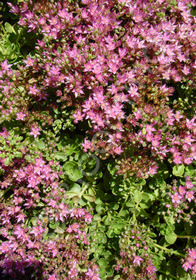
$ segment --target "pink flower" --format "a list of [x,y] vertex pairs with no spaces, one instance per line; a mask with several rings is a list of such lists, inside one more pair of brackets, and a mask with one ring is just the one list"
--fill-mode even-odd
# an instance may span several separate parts
[[2,70],[6,71],[10,69],[8,68],[11,68],[11,65],[7,63],[7,59],[5,60],[2,62],[1,61],[1,66]]
[[139,267],[141,263],[142,260],[143,262],[143,259],[139,256],[134,256],[133,264],[136,263]]
[[58,11],[58,16],[64,19],[68,16],[68,14],[66,10],[65,9],[64,7],[63,9]]
[[1,253],[5,253],[9,251],[10,247],[9,243],[7,242],[2,242],[1,247],[0,245],[0,249]]
[[26,64],[26,66],[33,66],[34,64],[34,59],[32,59],[29,55],[27,60],[24,60],[24,61]]
[[183,196],[183,194],[184,196],[186,192],[185,187],[181,186],[180,185],[178,190],[179,194]]
[[123,151],[121,147],[122,146],[118,146],[113,149],[114,153],[120,155]]
[[45,163],[45,161],[41,158],[36,158],[35,161],[36,161],[36,165],[40,167],[43,167]]
[[192,182],[192,181],[186,181],[185,185],[186,189],[190,189],[195,186],[194,185]]
[[173,160],[174,163],[177,164],[177,165],[182,163],[182,157],[180,153],[176,153]]
[[36,126],[32,126],[31,129],[30,135],[33,135],[35,139],[39,134],[40,136],[39,127]]
[[48,75],[53,77],[54,76],[60,75],[59,74],[59,67],[57,67],[53,65],[52,64],[52,68],[49,70]]
[[10,4],[12,3],[7,3],[10,8],[12,9],[9,11],[15,14],[18,14],[19,12],[19,7],[16,5]]
[[189,68],[185,65],[182,71],[185,75],[188,75],[190,72],[190,68]]
[[20,226],[16,226],[16,228],[13,233],[18,237],[16,238],[23,238],[25,232],[24,231]]
[[33,94],[31,95],[36,95],[40,92],[39,91],[36,87],[35,84],[33,87],[29,87],[29,91],[30,89],[29,93]]
[[77,268],[73,268],[67,273],[71,276],[69,277],[76,279],[75,277],[77,277],[78,273],[79,272],[75,269]]
[[131,85],[129,91],[128,89],[128,93],[129,93],[131,97],[134,97],[139,95],[138,91],[138,87],[135,85]]
[[151,165],[148,172],[149,175],[155,175],[157,172],[158,167],[155,163],[152,167]]
[[48,280],[58,280],[55,275],[56,274],[52,274],[51,276],[50,274]]
[[154,265],[148,265],[147,270],[150,275],[153,274],[154,274],[155,270],[156,272],[157,270]]
[[145,129],[146,129],[147,134],[148,133],[153,133],[151,132],[156,131],[156,129],[152,126],[154,125],[149,125],[147,124]]
[[85,143],[82,143],[84,153],[85,152],[88,152],[86,151],[92,148],[91,142],[89,140],[85,139],[84,142]]
[[20,221],[24,223],[25,221],[26,216],[25,215],[21,213],[22,214],[18,214],[17,219],[18,224]]
[[192,268],[192,266],[189,262],[185,262],[182,266],[186,272],[187,271],[189,271],[187,270]]
[[111,62],[107,62],[107,64],[109,67],[109,72],[113,72],[111,73],[116,74],[116,72],[117,72],[119,67],[118,66],[116,63]]
[[160,142],[159,141],[159,137],[157,137],[155,136],[152,140],[152,146],[156,147],[159,146]]
[[193,201],[195,197],[194,196],[194,191],[188,191],[190,192],[186,192],[186,196],[185,196],[188,201],[191,202],[192,199]]
[[56,206],[57,205],[55,200],[51,199],[49,203],[48,204],[48,205],[53,207],[54,209]]
[[170,80],[171,74],[171,69],[166,70],[163,74],[163,78],[167,80]]
[[90,222],[91,224],[92,220],[92,215],[88,213],[86,214],[85,215],[85,222]]
[[32,234],[36,237],[39,237],[44,231],[44,229],[40,226],[36,227],[33,227],[32,231],[29,233]]
[[26,114],[25,114],[21,112],[15,114],[17,115],[16,121],[17,120],[22,120],[22,122],[25,118]]
[[89,267],[88,272],[84,273],[87,275],[85,276],[92,277],[96,274],[93,273],[95,273],[93,269],[92,271]]
[[178,121],[179,122],[181,118],[182,118],[184,117],[180,114],[180,110],[179,112],[178,110],[174,116],[177,122]]
[[174,195],[171,195],[172,201],[172,203],[175,203],[180,204],[183,197],[176,192],[175,191]]
[[84,72],[91,71],[93,67],[92,63],[93,62],[89,61],[85,64],[84,65]]
[[196,260],[196,249],[191,249],[193,250],[188,249],[189,253],[189,256],[194,259]]

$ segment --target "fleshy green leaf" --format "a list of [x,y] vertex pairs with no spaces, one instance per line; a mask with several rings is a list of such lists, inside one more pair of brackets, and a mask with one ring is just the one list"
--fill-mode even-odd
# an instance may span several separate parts
[[184,165],[183,164],[181,165],[177,165],[173,167],[173,172],[172,170],[173,175],[178,177],[182,177],[184,173]]
[[94,202],[96,199],[97,198],[93,195],[89,194],[84,194],[83,197],[84,198],[88,201],[90,202]]
[[8,33],[16,33],[12,25],[7,22],[5,24],[5,29],[7,32]]
[[142,193],[137,190],[134,192],[134,200],[137,204],[138,203],[142,200]]
[[173,231],[172,233],[165,235],[165,240],[168,242],[166,243],[173,244],[174,244],[177,238],[177,236]]
[[59,152],[61,151],[57,152],[56,152],[54,156],[57,160],[59,160],[66,161],[67,159],[67,155],[63,152]]
[[94,237],[95,243],[99,243],[103,244],[107,242],[107,238],[104,232],[96,232]]
[[77,163],[73,161],[68,161],[70,162],[66,162],[63,166],[63,168],[66,172],[66,173],[71,181],[76,181],[82,178],[83,176],[79,169],[78,170],[78,166]]

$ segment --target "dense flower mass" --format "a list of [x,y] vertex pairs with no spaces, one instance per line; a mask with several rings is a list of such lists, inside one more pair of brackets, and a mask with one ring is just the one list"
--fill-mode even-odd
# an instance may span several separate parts
[[188,249],[188,256],[187,256],[183,265],[184,270],[186,271],[190,270],[193,276],[194,275],[196,274],[196,250],[194,249],[190,250],[192,249]]
[[[183,0],[69,0],[61,1],[49,0],[31,1],[8,3],[11,12],[19,17],[17,30],[5,24],[6,32],[13,35],[10,40],[19,40],[26,33],[35,38],[35,49],[14,64],[7,58],[0,61],[0,180],[0,273],[14,279],[25,279],[27,274],[33,279],[77,279],[98,280],[104,277],[119,279],[155,279],[160,266],[155,264],[160,250],[159,260],[167,262],[163,252],[174,255],[174,250],[169,248],[180,238],[187,239],[190,247],[191,231],[195,216],[195,199],[196,125],[195,97],[196,73],[196,19],[192,12],[196,6],[195,1]],[[89,173],[82,169],[81,150],[98,161],[100,166]],[[186,272],[194,275],[196,270],[195,249],[189,249],[183,267]],[[103,275],[99,270],[105,266],[104,258],[110,261],[111,270]],[[92,249],[88,233],[94,236],[95,244],[102,244]],[[130,231],[123,233],[123,239],[118,236],[128,224]],[[142,231],[136,229],[139,223],[149,228]],[[66,138],[68,133],[72,139],[68,146]],[[111,256],[114,252],[117,256],[115,265]],[[66,182],[62,188],[60,183],[61,179]],[[181,227],[186,234],[180,236]],[[76,151],[80,142],[80,154]],[[182,251],[188,246],[184,242]],[[183,257],[178,251],[175,256]],[[90,215],[90,208],[94,215]]]
[[[5,192],[5,196],[1,198],[0,211],[0,218],[1,224],[0,231],[3,241],[0,246],[1,255],[0,262],[0,266],[3,274],[8,275],[13,279],[20,279],[28,274],[29,279],[56,279],[60,279],[62,274],[64,279],[72,279],[74,275],[80,279],[85,279],[85,271],[84,267],[89,268],[92,264],[87,259],[88,255],[86,250],[81,251],[81,247],[88,249],[89,244],[85,230],[86,224],[92,221],[92,217],[88,211],[82,208],[70,208],[64,201],[66,196],[64,189],[60,188],[58,183],[59,177],[58,172],[54,171],[55,165],[53,161],[47,164],[41,156],[34,159],[34,162],[28,162],[25,158],[24,151],[21,159],[14,158],[11,165],[7,166],[4,159],[0,160],[1,171],[3,169],[3,179],[0,186]],[[11,145],[10,135],[5,128],[1,135],[4,135],[7,146]],[[96,268],[92,268],[93,276],[97,275],[95,269]],[[40,213],[37,217],[32,213]],[[73,273],[73,261],[75,264]],[[70,274],[66,273],[70,270]],[[90,276],[89,279],[94,279]]]
[[[13,10],[20,13],[20,25],[28,27],[28,31],[39,32],[43,37],[36,47],[40,55],[36,58],[28,57],[23,68],[17,73],[18,79],[24,72],[27,77],[34,77],[25,86],[18,82],[23,89],[27,99],[44,100],[50,100],[50,88],[54,88],[53,93],[57,102],[65,106],[73,106],[74,124],[86,120],[90,121],[92,128],[90,134],[99,132],[99,137],[96,142],[84,147],[85,150],[96,151],[104,147],[106,155],[126,155],[120,162],[119,174],[127,173],[135,174],[139,177],[146,177],[157,173],[159,163],[166,158],[171,160],[174,164],[191,164],[196,157],[195,143],[196,127],[194,112],[187,114],[174,101],[177,92],[173,84],[188,84],[190,88],[194,88],[195,82],[195,19],[190,13],[187,5],[190,1],[179,1],[173,6],[171,1],[100,1],[82,2],[81,6],[77,1],[74,6],[67,1],[59,2],[47,1],[44,5],[42,1],[35,4],[32,11],[28,10],[28,5],[24,2],[16,8],[10,4]],[[31,134],[35,137],[40,133],[38,127],[32,125]],[[12,83],[8,80],[7,93],[13,95]],[[10,106],[5,110],[7,117],[14,113]],[[9,67],[4,63],[2,74],[9,72]],[[25,108],[17,119],[24,120]],[[18,106],[14,100],[14,107]],[[102,131],[108,131],[107,135]]]

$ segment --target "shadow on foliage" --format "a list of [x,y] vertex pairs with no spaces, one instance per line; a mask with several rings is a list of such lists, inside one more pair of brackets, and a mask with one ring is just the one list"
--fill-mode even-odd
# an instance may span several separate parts
[[[33,262],[23,261],[18,261],[8,260],[4,263],[4,267],[6,267],[6,269],[2,268],[2,265],[0,268],[0,279],[3,280],[40,280],[44,279],[43,276],[43,272],[42,265],[43,264],[38,261]],[[10,270],[11,271],[6,273],[5,270],[8,271]]]

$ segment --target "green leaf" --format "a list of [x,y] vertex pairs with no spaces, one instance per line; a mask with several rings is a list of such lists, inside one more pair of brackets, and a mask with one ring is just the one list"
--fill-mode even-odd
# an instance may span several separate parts
[[7,166],[10,164],[10,159],[8,158],[7,157],[4,161],[4,165]]
[[36,217],[32,217],[30,222],[31,222],[33,226],[36,226],[37,224],[37,218]]
[[124,228],[124,224],[123,223],[120,223],[113,225],[113,229],[115,234],[120,234]]
[[8,34],[9,33],[16,33],[12,25],[7,22],[5,24],[5,28]]
[[118,215],[120,216],[118,217],[124,217],[130,214],[129,213],[127,210],[123,210],[121,211],[120,211]]
[[39,207],[44,207],[46,205],[42,202],[40,202],[36,205]]
[[59,225],[59,222],[52,221],[49,223],[49,227],[52,229],[56,229]]
[[112,228],[111,228],[107,231],[106,235],[107,233],[108,238],[113,238],[115,234],[114,233]]
[[89,194],[84,194],[83,197],[84,198],[88,201],[90,202],[94,202],[96,199],[97,198],[93,195]]
[[165,240],[168,242],[166,243],[173,244],[174,244],[177,238],[177,236],[173,231],[172,233],[165,235]]
[[79,184],[75,183],[74,183],[72,188],[69,190],[72,192],[76,192],[74,193],[80,194],[81,190],[81,186]]
[[67,197],[71,198],[76,197],[80,198],[80,195],[79,197],[78,193],[70,191],[69,190],[66,194]]
[[97,205],[96,208],[96,212],[100,214],[101,215],[103,215],[105,212],[104,206],[103,208],[101,205]]
[[79,202],[79,205],[83,206],[82,207],[86,205],[88,203],[86,201],[81,198]]
[[166,235],[168,235],[174,232],[175,228],[175,225],[171,225],[173,224],[169,225],[166,227]]
[[56,228],[55,228],[54,232],[58,234],[63,234],[64,232],[64,230],[62,228],[58,227]]
[[66,172],[66,173],[71,181],[76,181],[82,178],[83,176],[79,169],[78,170],[78,166],[77,163],[73,161],[68,161],[70,162],[66,162],[63,166],[63,168]]
[[96,194],[95,190],[92,188],[91,187],[88,191],[89,194],[95,196]]
[[104,232],[96,232],[94,238],[95,241],[93,242],[97,243],[101,243],[102,244],[107,243],[107,238]]
[[109,216],[105,215],[102,219],[102,221],[103,221],[105,225],[111,225],[111,218]]
[[172,172],[174,176],[181,177],[183,176],[185,167],[184,167],[183,163],[182,165],[178,165],[173,167],[173,171]]
[[35,144],[35,146],[42,150],[45,148],[45,145],[43,141],[37,141],[33,144]]
[[134,207],[135,206],[133,202],[132,201],[132,200],[128,201],[126,203],[127,208],[128,207]]
[[118,205],[117,203],[112,206],[112,207],[114,211],[118,210],[119,208],[119,203]]
[[68,156],[73,154],[75,149],[75,146],[73,145],[67,145],[66,148],[66,153]]
[[146,202],[150,200],[153,201],[154,199],[154,195],[150,193],[144,192],[142,195],[142,199]]
[[186,166],[185,171],[187,176],[194,176],[195,172],[195,168],[191,165],[190,166]]
[[100,205],[98,204],[103,204],[102,200],[99,198],[98,197],[95,201],[95,204]]
[[121,278],[121,276],[120,275],[116,275],[114,278],[114,280],[117,280]]
[[143,135],[146,135],[147,133],[145,127],[143,127],[142,132]]
[[137,190],[135,190],[134,195],[134,200],[137,204],[138,203],[142,200],[142,193]]
[[142,203],[142,201],[139,205],[142,209],[146,209],[149,208],[150,205],[146,203]]
[[56,152],[54,156],[57,160],[59,160],[66,161],[67,159],[67,155],[63,152],[59,152],[61,151],[57,152]]
[[109,173],[110,171],[110,174],[114,176],[117,170],[116,170],[115,166],[114,166],[110,163],[109,162],[107,166]]
[[20,152],[18,151],[14,153],[15,157],[19,158],[23,158],[22,157],[23,154]]
[[101,217],[99,215],[95,214],[93,217],[93,221],[101,221]]

